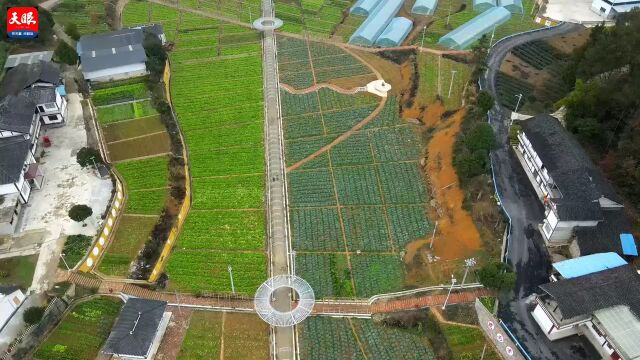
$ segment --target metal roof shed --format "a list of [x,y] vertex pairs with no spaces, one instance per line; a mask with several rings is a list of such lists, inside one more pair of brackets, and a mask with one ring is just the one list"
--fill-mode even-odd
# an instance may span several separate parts
[[406,18],[402,17],[395,17],[389,24],[383,32],[376,41],[376,46],[383,47],[395,47],[400,45],[404,40],[411,30],[413,25],[412,21]]
[[464,49],[479,39],[485,34],[489,33],[496,27],[511,19],[511,13],[503,7],[497,7],[486,11],[447,34],[440,39],[438,43],[443,46],[453,49],[460,50]]
[[433,15],[438,3],[438,0],[416,0],[416,1],[411,11],[412,14],[423,15]]
[[493,8],[497,6],[497,0],[473,0],[473,7],[474,11],[479,12],[483,12],[489,9]]
[[355,4],[350,10],[350,13],[358,15],[367,16],[372,12],[381,1],[382,0],[358,0]]
[[20,54],[9,55],[6,60],[4,67],[5,69],[9,69],[14,67],[20,64],[31,64],[40,61],[51,61],[54,51],[43,51],[41,52],[32,52],[28,53]]
[[523,7],[522,0],[500,0],[500,5],[508,10],[512,13],[523,14],[524,10]]
[[560,273],[560,275],[566,279],[578,277],[625,265],[628,263],[617,254],[612,252],[607,253],[599,253],[562,261],[553,264],[554,269]]
[[357,45],[368,46],[372,46],[379,36],[391,21],[392,19],[402,6],[404,2],[403,0],[390,0],[379,3],[369,16],[357,30],[351,36],[349,43]]

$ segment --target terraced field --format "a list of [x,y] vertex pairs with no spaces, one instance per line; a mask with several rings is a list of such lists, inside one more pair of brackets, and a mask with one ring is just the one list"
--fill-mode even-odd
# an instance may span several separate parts
[[284,21],[282,31],[293,33],[308,33],[316,37],[327,38],[336,35],[340,37],[346,42],[350,36],[364,20],[366,18],[359,16],[349,16],[348,10],[356,1],[348,0],[306,0],[296,1],[276,0],[275,4],[276,16]]
[[386,327],[369,319],[355,319],[320,317],[310,317],[303,322],[300,330],[301,358],[314,360],[327,359],[414,359],[418,360],[435,359],[433,352],[425,337],[417,335],[415,332],[391,327]]
[[169,192],[168,181],[168,170],[170,146],[169,136],[157,113],[151,104],[148,92],[142,79],[112,84],[102,84],[93,92],[92,101],[95,106],[101,133],[111,161],[124,181],[128,196],[124,214],[117,227],[114,237],[97,267],[98,271],[110,276],[127,277],[131,264],[148,239],[167,201]]
[[[185,138],[188,151],[192,178],[193,203],[181,235],[166,268],[171,289],[193,292],[230,292],[231,288],[227,266],[232,266],[236,291],[245,294],[252,294],[266,277],[266,258],[264,250],[265,231],[263,202],[264,186],[264,147],[262,142],[263,110],[261,42],[259,34],[249,29],[190,14],[180,18],[172,8],[154,6],[151,21],[174,26],[175,51],[170,53],[172,102]],[[148,21],[147,7],[135,1],[126,6],[124,19],[126,23],[143,23]],[[194,2],[181,2],[181,6],[197,6]]]
[[[401,121],[398,115],[398,105],[395,98],[389,98],[383,111],[362,130],[356,132],[343,142],[288,174],[291,222],[293,245],[297,252],[296,264],[298,274],[309,281],[318,297],[368,297],[375,294],[401,290],[404,272],[401,254],[406,244],[429,233],[431,225],[427,217],[428,196],[418,162],[421,151],[419,136],[413,126]],[[379,99],[369,94],[343,95],[327,89],[305,95],[292,95],[283,90],[282,98],[286,143],[286,158],[288,167],[308,156],[365,118],[377,107]]]

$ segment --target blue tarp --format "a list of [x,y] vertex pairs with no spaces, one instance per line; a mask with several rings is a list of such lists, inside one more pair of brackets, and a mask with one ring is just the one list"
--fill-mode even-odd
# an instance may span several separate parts
[[422,15],[433,15],[438,3],[438,0],[416,0],[416,1],[411,11],[413,14]]
[[622,245],[623,254],[626,255],[638,256],[638,253],[635,241],[633,235],[628,233],[622,233],[621,235],[620,233],[621,247]]
[[614,252],[610,252],[606,253],[598,253],[558,262],[553,264],[553,267],[566,279],[578,277],[605,270],[622,266],[627,264],[627,262]]
[[368,46],[372,46],[380,35],[403,5],[404,1],[402,0],[386,0],[381,2],[377,6],[363,23],[354,33],[350,38],[349,43],[357,45]]
[[504,7],[512,13],[516,13],[521,14],[524,12],[523,7],[522,0],[500,0],[500,6]]
[[64,85],[59,85],[60,86],[57,86],[56,90],[60,96],[66,96],[66,90]]
[[483,12],[491,8],[493,8],[497,6],[497,0],[473,0],[473,7],[474,11],[479,12]]
[[395,17],[389,24],[383,32],[376,41],[375,45],[382,47],[395,47],[400,45],[404,40],[411,30],[413,25],[412,21],[406,18],[402,17]]
[[355,4],[350,10],[350,13],[364,16],[368,16],[375,8],[381,1],[382,0],[358,0]]
[[438,43],[443,46],[447,47],[451,49],[462,50],[466,48],[478,40],[485,34],[492,32],[494,28],[502,24],[511,18],[511,13],[503,7],[496,7],[490,9],[475,17],[461,26],[452,31],[441,38]]

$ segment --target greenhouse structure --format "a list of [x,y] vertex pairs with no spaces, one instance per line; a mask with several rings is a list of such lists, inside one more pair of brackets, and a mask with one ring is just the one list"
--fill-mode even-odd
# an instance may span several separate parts
[[523,14],[524,12],[523,3],[522,5],[522,0],[500,0],[500,5],[508,10],[512,13]]
[[413,25],[412,21],[406,18],[402,17],[395,17],[389,24],[383,32],[378,38],[375,43],[376,46],[383,47],[395,47],[400,45],[404,40],[407,36],[411,30]]
[[349,43],[356,45],[367,46],[373,46],[376,40],[388,25],[402,6],[404,2],[403,0],[387,0],[379,3],[358,29],[354,33],[350,38]]
[[350,10],[350,13],[358,15],[367,16],[372,12],[381,1],[382,0],[358,0]]
[[417,0],[412,8],[411,13],[419,15],[433,15],[438,3],[438,0]]
[[483,12],[489,9],[493,8],[497,6],[497,0],[473,0],[473,10],[477,12]]
[[483,35],[493,31],[495,27],[499,26],[507,21],[511,18],[511,13],[503,7],[495,7],[484,12],[444,36],[439,40],[438,44],[452,49],[461,50],[466,48],[482,37]]

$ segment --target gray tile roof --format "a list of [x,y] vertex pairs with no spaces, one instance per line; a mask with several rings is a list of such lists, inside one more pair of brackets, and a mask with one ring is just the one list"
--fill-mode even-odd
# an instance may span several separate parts
[[49,103],[53,103],[56,101],[55,88],[53,87],[32,87],[34,88],[29,88],[22,91],[22,93],[33,101],[36,105],[41,104]]
[[552,199],[558,206],[560,220],[602,220],[602,215],[596,202],[602,196],[621,204],[622,201],[600,170],[596,167],[582,147],[577,141],[561,124],[557,119],[549,115],[539,115],[521,122],[522,129],[562,194],[562,198]]
[[40,52],[34,52],[19,54],[14,54],[8,56],[5,63],[4,68],[11,68],[23,63],[28,64],[34,63],[38,61],[44,61],[48,62],[51,61],[54,51],[42,51]]
[[578,277],[540,285],[541,289],[552,297],[557,303],[563,318],[571,318],[585,315],[589,316],[598,310],[620,305],[628,306],[635,315],[640,317],[640,275],[632,265],[626,265]]
[[576,239],[580,252],[581,256],[605,252],[614,252],[622,256],[623,255],[620,237],[620,233],[631,233],[631,225],[629,220],[623,209],[610,209],[602,211],[603,221],[599,222],[597,226],[593,227],[589,227],[579,228],[575,230]]
[[51,62],[40,61],[30,64],[21,64],[9,70],[3,79],[0,85],[0,98],[9,95],[16,95],[25,89],[38,82],[43,82],[56,85],[61,84],[61,73],[57,64]]
[[123,307],[102,351],[108,354],[116,354],[134,356],[145,356],[149,350],[167,305],[165,301],[150,300],[135,298],[130,298]]
[[32,126],[35,121],[34,116],[36,104],[31,99],[24,95],[22,94],[16,96],[10,95],[4,98],[0,102],[0,130],[11,131],[21,133],[28,134]]
[[81,37],[77,45],[77,51],[81,58],[82,68],[83,72],[91,72],[121,66],[146,62],[147,58],[143,47],[144,33],[142,29],[124,29],[116,31],[91,35],[86,35]]
[[10,184],[19,180],[24,163],[28,155],[30,143],[30,141],[21,136],[15,136],[17,137],[5,138],[0,139],[0,184]]
[[142,29],[123,29],[121,30],[90,35],[85,35],[81,37],[77,45],[77,51],[80,56],[84,55],[93,51],[116,48],[128,47],[129,45],[142,44],[144,39],[144,35]]

